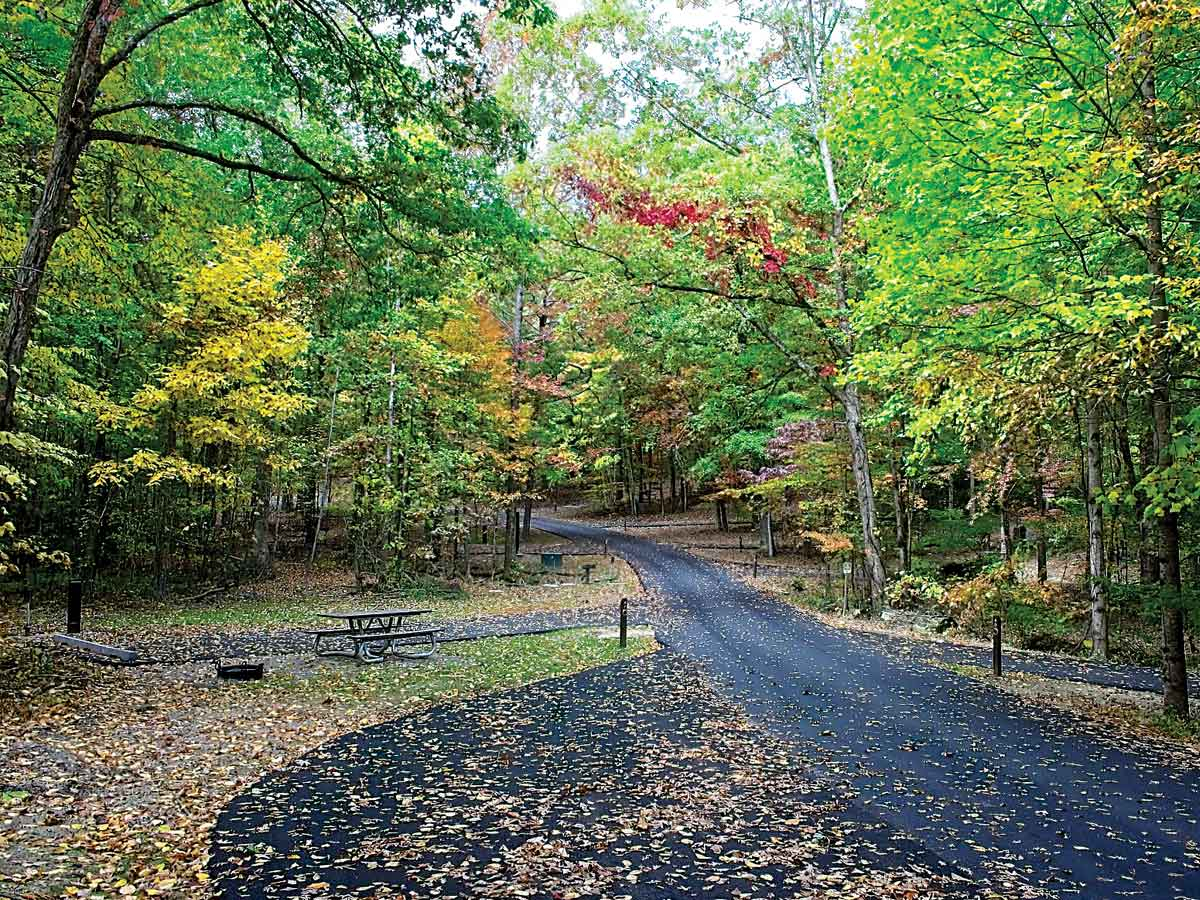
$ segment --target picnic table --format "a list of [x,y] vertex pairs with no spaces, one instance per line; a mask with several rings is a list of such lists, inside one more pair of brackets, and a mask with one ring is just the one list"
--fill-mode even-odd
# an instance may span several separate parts
[[[381,662],[389,652],[413,658],[428,657],[436,651],[436,636],[443,629],[421,625],[405,627],[404,620],[430,613],[431,609],[370,609],[351,611],[331,611],[318,614],[324,618],[340,621],[343,627],[308,630],[314,637],[314,652],[318,655],[346,655],[368,663]],[[321,648],[322,639],[344,638],[353,644],[353,649]],[[406,647],[421,647],[421,650],[398,650]]]

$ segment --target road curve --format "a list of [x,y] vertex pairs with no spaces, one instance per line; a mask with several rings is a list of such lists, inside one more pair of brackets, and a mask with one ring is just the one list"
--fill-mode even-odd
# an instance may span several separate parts
[[1003,885],[1008,878],[1038,886],[1053,896],[1200,898],[1200,782],[1196,770],[1166,747],[1111,737],[1065,714],[1032,707],[986,685],[912,658],[885,652],[870,637],[826,625],[744,585],[717,566],[685,552],[616,531],[542,518],[538,528],[575,540],[608,542],[610,550],[626,558],[667,607],[660,638],[673,649],[702,664],[718,686],[773,732],[803,745],[815,764],[841,776],[850,800],[845,816],[847,823],[884,824],[914,839],[950,870],[961,869]]

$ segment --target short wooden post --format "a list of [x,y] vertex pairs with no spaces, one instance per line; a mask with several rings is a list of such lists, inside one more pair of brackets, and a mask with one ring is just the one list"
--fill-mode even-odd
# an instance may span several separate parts
[[27,637],[31,635],[32,631],[32,619],[31,604],[32,592],[30,587],[27,584],[23,589],[24,615],[24,633]]
[[756,578],[758,577],[758,555],[757,550],[753,556],[753,577]]
[[81,630],[82,594],[82,580],[71,580],[68,585],[67,622],[66,629],[68,634],[78,634]]
[[996,614],[993,619],[992,652],[992,660],[993,676],[999,678],[1002,674],[1002,657],[1001,653],[1002,643],[1002,630],[1001,617]]
[[843,615],[849,615],[850,580],[852,573],[852,563],[849,561],[844,561],[842,565],[843,577]]
[[627,647],[628,611],[628,598],[621,598],[619,606],[619,644],[621,648]]
[[743,542],[743,537],[740,533],[738,536],[739,546],[739,550],[740,550],[744,549]]

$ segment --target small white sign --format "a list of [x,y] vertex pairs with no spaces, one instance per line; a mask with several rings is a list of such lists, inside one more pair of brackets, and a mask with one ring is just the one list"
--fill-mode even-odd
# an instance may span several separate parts
[[843,575],[850,575],[852,572],[852,564],[849,562],[844,562],[842,565],[842,571]]

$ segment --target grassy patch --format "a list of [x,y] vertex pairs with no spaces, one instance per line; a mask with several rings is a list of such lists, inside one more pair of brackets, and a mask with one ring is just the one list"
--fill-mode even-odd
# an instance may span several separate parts
[[1149,716],[1151,725],[1164,736],[1173,739],[1190,743],[1200,742],[1200,721],[1194,718],[1184,719],[1170,713],[1159,713]]
[[147,628],[233,630],[279,626],[312,626],[317,624],[319,612],[377,606],[407,606],[433,609],[435,613],[448,615],[462,607],[466,596],[461,590],[437,585],[414,585],[390,593],[385,597],[355,594],[344,588],[338,592],[318,593],[302,586],[290,596],[273,585],[268,596],[227,596],[208,602],[180,605],[169,602],[143,605],[127,609],[111,609],[89,617],[87,626],[105,630],[125,631]]
[[256,688],[269,693],[282,690],[310,697],[328,697],[346,701],[441,702],[459,697],[505,689],[543,679],[561,676],[648,652],[655,646],[652,638],[634,638],[625,650],[613,639],[597,637],[583,628],[538,635],[456,642],[444,645],[432,664],[333,665],[308,678],[285,675],[269,677]]

